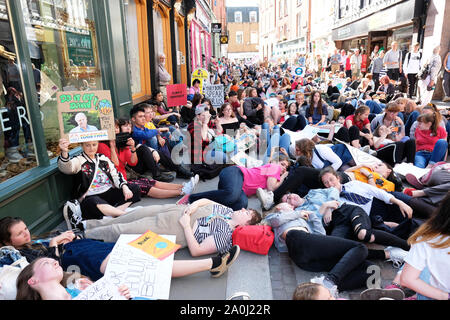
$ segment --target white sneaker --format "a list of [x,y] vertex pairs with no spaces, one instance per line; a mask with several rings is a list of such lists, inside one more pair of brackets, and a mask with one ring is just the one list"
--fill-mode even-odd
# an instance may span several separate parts
[[390,258],[386,261],[392,261],[395,268],[400,268],[403,264],[408,252],[400,248],[390,246],[385,248],[385,250],[389,252],[390,256]]
[[195,190],[198,184],[199,180],[199,176],[197,173],[195,176],[191,178],[192,188],[191,194],[192,193],[195,191]]
[[369,153],[370,149],[370,146],[368,145],[365,146],[360,148],[360,150],[366,153]]
[[268,191],[264,189],[260,188],[258,188],[256,193],[258,198],[261,203],[261,206],[266,210],[268,210],[273,206],[274,202],[274,195],[272,191]]
[[191,194],[194,192],[197,185],[199,181],[199,177],[197,173],[195,176],[191,178],[189,182],[183,183],[182,194],[182,195]]

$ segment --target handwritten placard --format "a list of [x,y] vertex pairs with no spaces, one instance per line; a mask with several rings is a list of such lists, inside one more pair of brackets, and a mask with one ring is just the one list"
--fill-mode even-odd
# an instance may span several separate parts
[[170,241],[149,230],[141,236],[134,240],[129,243],[129,245],[138,249],[160,260],[164,259],[173,253],[180,248],[180,245]]
[[205,97],[210,100],[212,105],[217,108],[222,106],[224,103],[225,98],[224,91],[224,86],[222,85],[204,85],[203,88]]
[[176,84],[172,85],[168,85],[166,86],[167,92],[167,103],[168,107],[183,106],[187,105],[187,88],[186,84]]
[[76,143],[99,140],[111,140],[115,139],[115,133],[114,116],[110,91],[74,91],[68,92],[57,92],[57,104],[61,138],[65,138],[71,143]]
[[106,276],[104,276],[91,285],[86,289],[84,290],[76,297],[72,300],[128,300],[124,296],[120,294],[119,290],[119,286],[113,284],[110,278]]
[[[119,286],[123,284],[128,287],[133,298],[156,299],[169,299],[173,262],[174,254],[172,254],[162,261],[128,244],[141,235],[138,234],[128,234],[120,236],[113,249],[110,255],[109,261],[104,275],[109,277],[114,285]],[[177,240],[174,235],[160,235],[173,243]]]
[[193,86],[193,82],[196,78],[197,79],[200,81],[200,85],[199,87],[200,93],[204,94],[203,87],[205,85],[209,83],[209,74],[207,70],[202,68],[198,68],[193,71],[191,78],[191,86]]

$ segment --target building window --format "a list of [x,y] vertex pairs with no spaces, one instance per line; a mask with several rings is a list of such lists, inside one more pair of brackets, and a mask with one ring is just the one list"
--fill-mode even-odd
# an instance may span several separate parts
[[250,11],[249,16],[250,23],[257,23],[257,11]]
[[[39,103],[38,107],[41,114],[42,126],[49,158],[54,158],[59,155],[58,144],[60,133],[56,96],[57,91],[78,91],[103,90],[96,32],[92,4],[93,0],[79,0],[57,1],[35,0],[21,2],[27,39]],[[6,11],[0,21],[0,33],[3,35],[0,40],[0,45],[13,54],[14,58],[10,60],[2,59],[1,74],[3,85],[7,92],[1,89],[0,108],[0,119],[2,123],[0,130],[0,153],[4,154],[14,162],[21,157],[29,157],[17,163],[13,171],[8,167],[0,169],[0,181],[10,178],[32,167],[37,165],[28,112],[29,106],[24,106],[24,95],[21,74],[15,54],[15,46]],[[68,129],[78,126],[73,115],[66,123]],[[0,1],[4,5],[6,1]],[[77,146],[71,145],[71,149]]]
[[139,1],[133,0],[129,0],[128,2],[124,2],[125,16],[126,23],[127,43],[131,86],[131,90],[133,99],[137,99],[142,97],[151,95],[150,78],[149,54],[148,49],[148,38],[146,6]]
[[297,28],[297,37],[300,37],[302,34],[301,17],[301,13],[298,13],[296,18]]
[[258,44],[258,32],[256,31],[252,31],[250,37],[251,44]]
[[236,44],[243,44],[243,32],[241,31],[237,31],[236,34]]
[[236,11],[234,14],[235,22],[238,23],[242,23],[242,12],[240,11]]

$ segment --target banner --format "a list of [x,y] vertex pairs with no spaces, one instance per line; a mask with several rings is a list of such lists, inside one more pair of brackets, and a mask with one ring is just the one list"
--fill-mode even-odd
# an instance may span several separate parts
[[168,85],[166,86],[167,94],[167,105],[168,107],[185,106],[187,103],[187,88],[186,84],[176,84],[172,85]]
[[[136,234],[122,234],[116,243],[110,255],[109,261],[106,268],[105,275],[111,279],[112,284],[119,286],[123,284],[129,288],[131,296],[146,299],[169,299],[170,289],[174,256],[173,253],[162,261],[152,256],[147,253],[128,244],[142,235]],[[162,235],[160,236],[172,242],[176,241],[175,235]]]
[[204,85],[209,84],[209,74],[207,70],[202,68],[199,68],[194,70],[191,76],[191,86],[193,85],[193,81],[196,79],[200,80],[200,93],[204,94],[203,87]]
[[224,86],[222,85],[204,85],[203,89],[204,91],[205,98],[211,100],[212,106],[216,108],[220,108],[224,103],[225,99],[224,90]]
[[74,91],[68,92],[64,92],[57,92],[57,103],[58,117],[60,128],[60,137],[66,139],[71,143],[80,143],[89,141],[108,140],[115,140],[115,130],[113,109],[111,99],[110,91]]

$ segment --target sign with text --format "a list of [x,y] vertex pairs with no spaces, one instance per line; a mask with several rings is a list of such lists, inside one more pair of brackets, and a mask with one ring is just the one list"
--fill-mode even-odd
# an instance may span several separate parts
[[216,108],[217,108],[221,107],[224,103],[225,98],[224,91],[224,86],[222,85],[205,85],[203,89],[204,90],[204,94],[206,98],[211,100],[212,105]]
[[[151,299],[169,299],[174,253],[170,254],[166,259],[160,260],[152,256],[147,253],[128,244],[142,235],[136,234],[122,234],[116,243],[110,255],[105,274],[115,286],[119,286],[123,284],[128,287],[132,297]],[[175,235],[162,235],[160,236],[172,242],[176,242]]]
[[60,137],[66,139],[71,143],[80,143],[89,141],[108,140],[115,140],[115,134],[114,116],[110,91],[74,91],[72,92],[57,92],[57,101],[58,117],[60,128]]
[[72,300],[128,300],[124,296],[120,294],[119,290],[119,286],[113,284],[111,280],[106,276],[104,276],[88,287],[88,288],[84,290],[76,297]]
[[170,109],[170,107],[181,106],[185,106],[187,103],[187,88],[186,84],[176,84],[172,85],[168,85],[166,86],[167,92],[167,105]]
[[191,86],[193,86],[193,81],[196,79],[200,80],[200,93],[204,94],[203,87],[204,85],[209,83],[209,74],[207,70],[202,68],[198,68],[193,71],[191,78]]
[[222,31],[222,24],[220,23],[211,23],[211,33],[216,33],[220,34]]

